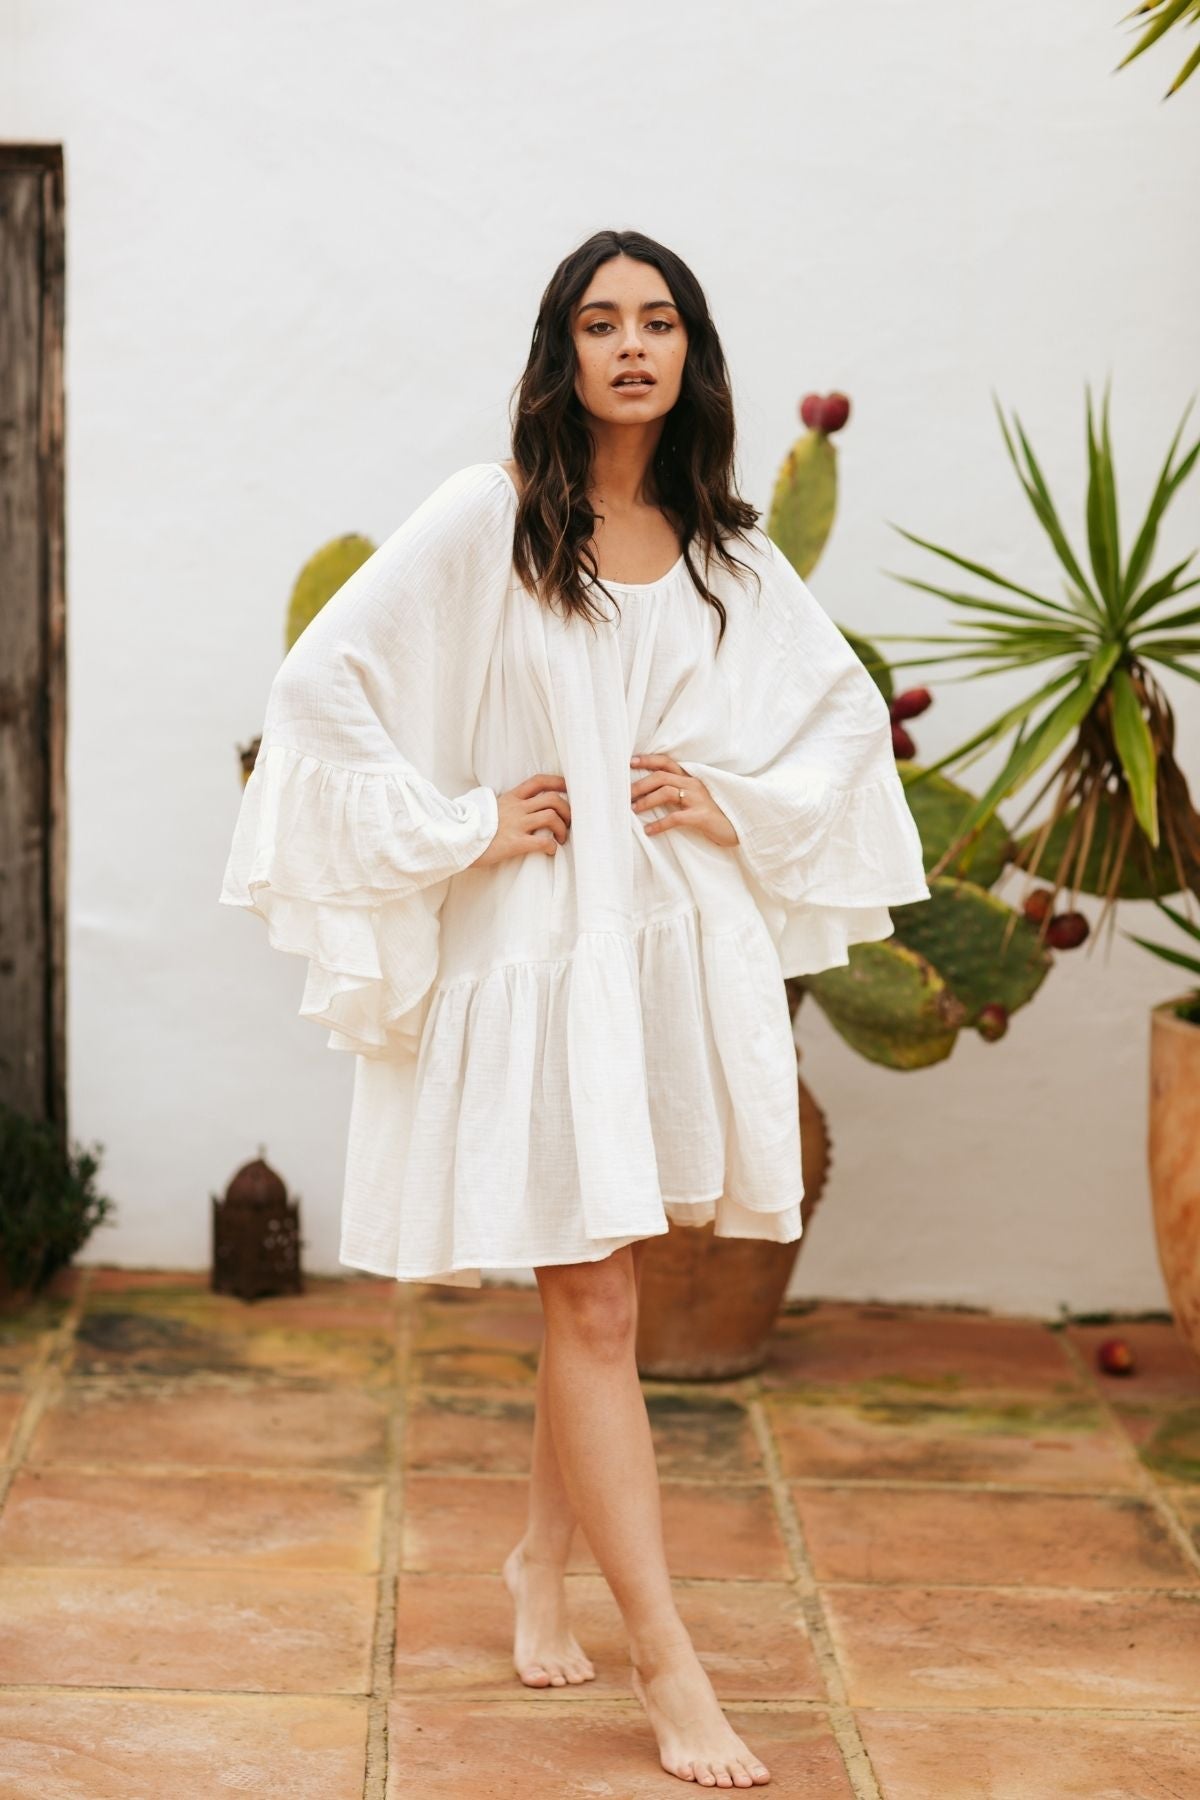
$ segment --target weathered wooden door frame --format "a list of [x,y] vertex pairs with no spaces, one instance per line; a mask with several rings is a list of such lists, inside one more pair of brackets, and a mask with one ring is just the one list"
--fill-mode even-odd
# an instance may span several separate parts
[[67,895],[64,398],[63,356],[65,308],[64,173],[60,144],[0,144],[0,186],[3,203],[0,250],[0,496],[6,504],[0,510],[0,784],[13,786],[7,797],[0,791],[0,829],[8,879],[0,902],[0,1097],[33,1116],[51,1120],[66,1139],[66,903]]

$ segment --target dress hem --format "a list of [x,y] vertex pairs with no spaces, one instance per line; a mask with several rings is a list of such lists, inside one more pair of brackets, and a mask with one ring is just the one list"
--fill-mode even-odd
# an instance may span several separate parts
[[[470,1279],[484,1271],[566,1266],[602,1260],[630,1243],[668,1234],[671,1221],[686,1225],[689,1221],[664,1219],[661,1229],[649,1230],[643,1225],[616,1231],[611,1235],[619,1240],[591,1255],[575,1255],[564,1257],[539,1257],[532,1260],[512,1255],[504,1258],[469,1257],[438,1271],[397,1270],[386,1265],[382,1258],[355,1261],[340,1247],[338,1261],[343,1266],[399,1281],[453,1285],[482,1285]],[[726,1239],[742,1238],[753,1242],[798,1243],[803,1235],[802,1229],[790,1238],[757,1238],[741,1232],[715,1234]],[[782,1207],[771,1209],[743,1209],[763,1218],[776,1218],[799,1209],[799,1202],[790,1202]],[[689,1206],[714,1205],[725,1194],[723,1190],[715,1195],[691,1200],[664,1200],[664,1206]]]

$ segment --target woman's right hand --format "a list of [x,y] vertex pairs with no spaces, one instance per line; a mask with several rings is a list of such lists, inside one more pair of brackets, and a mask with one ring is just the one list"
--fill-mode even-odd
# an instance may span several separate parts
[[489,844],[470,866],[491,864],[533,852],[542,852],[553,857],[560,843],[565,842],[570,823],[570,806],[566,796],[565,777],[560,774],[535,774],[511,789],[498,793],[498,826]]

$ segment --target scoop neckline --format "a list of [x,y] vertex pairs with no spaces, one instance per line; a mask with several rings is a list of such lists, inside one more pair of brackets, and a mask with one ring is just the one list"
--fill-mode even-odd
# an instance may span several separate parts
[[[606,577],[593,578],[608,587],[613,587],[625,592],[647,591],[660,587],[673,577],[685,562],[687,550],[683,550],[673,565],[661,576],[649,582],[639,583],[624,582]],[[519,495],[512,478],[498,459],[493,466],[499,470],[514,496],[519,500]],[[593,579],[585,574],[584,579]]]

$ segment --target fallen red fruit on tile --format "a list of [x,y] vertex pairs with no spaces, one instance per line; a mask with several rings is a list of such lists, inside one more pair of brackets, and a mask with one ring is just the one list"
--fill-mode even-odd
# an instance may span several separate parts
[[1135,1361],[1131,1347],[1123,1338],[1111,1338],[1103,1341],[1099,1346],[1096,1353],[1097,1366],[1105,1373],[1115,1375],[1127,1375],[1134,1371]]

